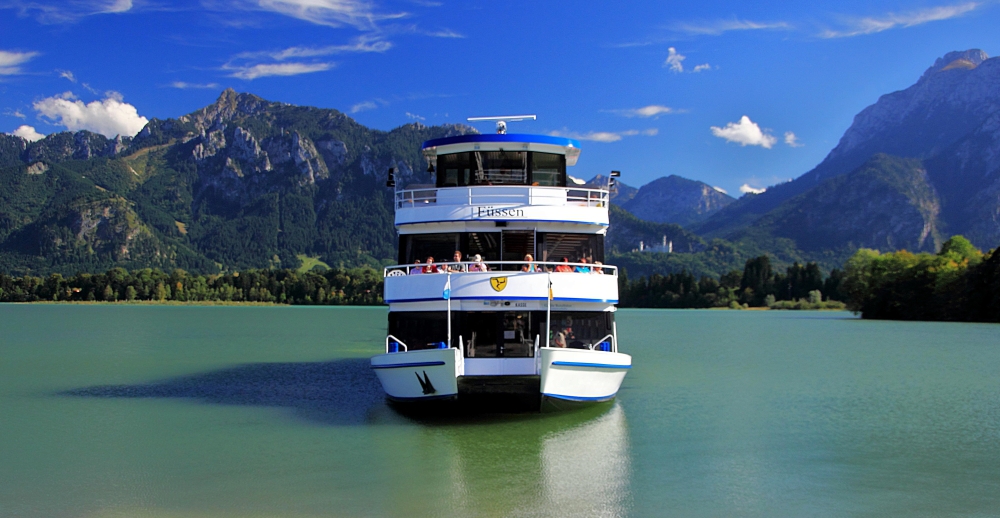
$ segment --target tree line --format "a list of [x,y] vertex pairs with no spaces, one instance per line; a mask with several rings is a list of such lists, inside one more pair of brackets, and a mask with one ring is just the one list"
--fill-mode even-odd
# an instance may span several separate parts
[[848,309],[860,313],[863,318],[879,319],[1000,322],[1000,248],[984,253],[977,249],[963,236],[954,236],[945,242],[938,254],[921,253],[915,254],[905,251],[882,253],[867,249],[858,250],[846,263],[843,288],[848,296]]
[[772,267],[769,256],[765,255],[747,260],[743,271],[733,270],[717,279],[710,276],[697,277],[686,271],[664,275],[655,274],[632,281],[624,270],[619,277],[621,307],[665,308],[768,307],[781,309],[842,308],[845,295],[841,289],[845,273],[835,268],[827,277],[823,275],[817,263],[811,262],[803,265],[796,262],[781,272]]
[[0,302],[77,301],[105,301],[109,302],[132,301],[231,302],[255,302],[300,305],[382,305],[383,280],[381,272],[369,267],[339,268],[301,273],[293,270],[250,270],[226,274],[196,275],[177,268],[168,274],[160,270],[148,268],[132,271],[117,267],[100,274],[79,273],[68,278],[56,273],[43,278],[31,276],[16,277],[0,274]]

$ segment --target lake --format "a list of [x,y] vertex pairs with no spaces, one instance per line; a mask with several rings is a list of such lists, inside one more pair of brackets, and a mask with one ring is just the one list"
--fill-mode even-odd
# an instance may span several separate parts
[[999,325],[863,321],[841,312],[622,310],[617,317],[621,351],[633,354],[633,366],[615,402],[578,412],[500,416],[425,421],[406,418],[389,408],[366,360],[383,348],[386,308],[78,305],[5,305],[0,305],[0,516],[37,517],[593,516],[994,516],[1000,511],[1000,331]]

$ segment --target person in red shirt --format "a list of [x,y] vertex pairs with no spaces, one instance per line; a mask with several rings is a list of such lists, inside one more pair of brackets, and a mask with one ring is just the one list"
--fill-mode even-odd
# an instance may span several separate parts
[[429,256],[426,261],[426,265],[424,268],[424,273],[439,273],[443,271],[442,269],[434,264],[434,258],[431,256]]
[[555,272],[560,273],[569,273],[573,272],[573,267],[568,264],[568,258],[563,256],[562,261],[563,264],[556,265]]

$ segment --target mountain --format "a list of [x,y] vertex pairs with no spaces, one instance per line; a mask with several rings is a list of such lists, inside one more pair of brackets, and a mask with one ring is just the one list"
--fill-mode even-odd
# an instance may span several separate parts
[[392,191],[384,186],[385,171],[393,166],[401,183],[426,179],[419,145],[426,140],[476,131],[463,125],[428,127],[413,123],[387,132],[368,129],[339,111],[276,103],[230,89],[223,92],[214,104],[177,119],[153,120],[133,138],[109,139],[87,131],[56,133],[32,144],[14,136],[0,135],[0,270],[15,273],[94,271],[114,266],[180,268],[201,272],[257,267],[296,266],[298,255],[318,256],[328,263],[374,263],[394,257]]
[[[638,191],[636,188],[623,183],[619,180],[616,180],[615,187],[611,192],[610,201],[615,204],[620,205],[625,202],[632,199]],[[605,188],[608,184],[608,177],[600,174],[595,176],[586,183],[587,187],[592,188]]]
[[[937,60],[910,88],[882,96],[877,102],[859,113],[836,147],[815,168],[795,180],[771,188],[761,195],[747,195],[690,229],[704,236],[737,239],[779,237],[789,237],[808,249],[832,248],[844,243],[875,243],[886,250],[914,246],[923,250],[938,245],[940,235],[964,234],[979,248],[991,248],[1000,244],[1000,87],[1000,58],[989,58],[983,51],[974,49],[962,52],[952,52]],[[891,170],[910,169],[915,186],[901,185],[890,179],[895,173],[889,173],[881,188],[895,185],[895,199],[922,206],[898,217],[882,236],[874,239],[870,222],[882,216],[884,198],[855,197],[853,205],[843,202],[827,205],[832,211],[822,217],[840,224],[836,238],[822,246],[815,240],[822,239],[777,223],[786,214],[794,213],[798,197],[823,186],[811,199],[822,204],[837,196],[850,197],[862,193],[854,182],[823,184],[861,169],[871,172],[884,166]],[[918,196],[910,188],[927,191]],[[885,156],[870,162],[879,153]]]
[[736,200],[708,184],[674,175],[655,180],[641,187],[631,198],[621,203],[622,208],[641,219],[661,223],[674,223],[685,226],[704,220]]

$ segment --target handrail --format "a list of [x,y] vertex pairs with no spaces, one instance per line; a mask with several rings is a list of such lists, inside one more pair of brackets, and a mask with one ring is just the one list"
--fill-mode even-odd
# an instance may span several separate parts
[[[456,269],[450,272],[454,274],[473,273],[503,273],[508,275],[542,273],[579,273],[604,274],[618,276],[618,266],[598,264],[591,263],[580,263],[541,261],[485,261],[481,262],[488,267],[494,265],[521,265],[532,265],[536,267],[536,272],[526,272],[518,270],[497,270],[489,269],[485,271],[468,271],[469,266],[480,263],[464,262],[437,262],[433,263],[439,271],[433,273],[447,273],[452,267],[459,266],[464,267],[464,271]],[[414,268],[425,268],[427,264],[416,264],[388,266],[384,268],[383,276],[388,277],[409,275]],[[573,268],[579,267],[589,269],[589,272],[555,272],[556,266],[567,266]]]
[[615,338],[612,334],[608,334],[590,345],[589,348],[590,350],[594,350],[595,347],[601,343],[605,341],[605,339],[610,339],[609,341],[609,345],[614,343],[615,339]]
[[[565,204],[583,204],[588,207],[606,208],[610,200],[610,191],[606,188],[593,188],[565,186],[536,186],[515,184],[505,185],[486,185],[455,187],[425,187],[410,189],[402,189],[395,191],[394,200],[396,209],[423,207],[441,205],[449,206],[490,204],[529,205],[539,204],[548,205],[545,201],[551,201],[561,197],[561,193],[566,193]],[[490,192],[489,188],[504,188],[507,192]],[[557,196],[545,196],[547,190]],[[440,200],[443,195],[446,199]]]
[[390,338],[396,342],[403,347],[404,352],[408,352],[408,348],[406,344],[401,340],[394,336],[390,334],[386,338],[386,353],[389,354],[389,344]]

